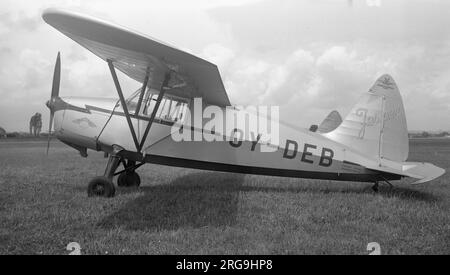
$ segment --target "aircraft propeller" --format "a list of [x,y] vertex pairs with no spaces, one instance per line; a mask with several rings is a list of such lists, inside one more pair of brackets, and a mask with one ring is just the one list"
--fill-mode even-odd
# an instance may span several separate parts
[[49,101],[47,101],[46,105],[50,110],[50,117],[48,134],[47,155],[48,155],[50,145],[51,137],[51,132],[54,118],[54,114],[55,110],[54,105],[56,99],[59,95],[60,86],[61,66],[60,52],[58,52],[57,58],[54,71],[52,89],[51,93],[51,97]]

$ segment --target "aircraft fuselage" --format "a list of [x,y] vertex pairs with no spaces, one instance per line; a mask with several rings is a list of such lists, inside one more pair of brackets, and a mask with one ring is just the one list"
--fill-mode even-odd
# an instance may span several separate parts
[[[59,103],[55,115],[55,127],[57,138],[82,152],[85,148],[100,151],[111,152],[114,145],[122,148],[125,157],[134,161],[189,168],[251,174],[305,178],[336,180],[373,182],[379,180],[381,175],[384,179],[401,179],[398,175],[377,172],[366,168],[358,164],[363,158],[367,161],[374,161],[348,148],[328,139],[320,134],[301,129],[296,129],[283,123],[279,123],[279,141],[275,144],[262,144],[259,134],[248,138],[225,138],[221,141],[175,141],[172,137],[175,130],[173,122],[160,119],[154,119],[149,135],[145,141],[142,152],[137,153],[130,130],[126,127],[127,123],[123,112],[117,99],[73,98],[58,98]],[[206,130],[202,127],[195,127],[194,123],[183,123],[183,131],[189,131],[192,138],[197,134],[203,135],[207,140],[211,140],[218,135],[228,136],[224,132],[220,133],[214,131]],[[131,115],[131,119],[138,138],[142,137],[145,128],[149,122],[149,116],[139,115]],[[271,148],[270,152],[262,152],[260,146],[267,146]]]

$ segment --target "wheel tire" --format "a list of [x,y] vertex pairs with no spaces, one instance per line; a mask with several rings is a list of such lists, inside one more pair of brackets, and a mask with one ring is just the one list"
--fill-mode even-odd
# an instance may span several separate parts
[[376,193],[380,192],[379,191],[379,187],[380,186],[376,185],[372,187],[372,190]]
[[123,187],[139,187],[141,183],[141,180],[139,175],[135,172],[130,172],[132,173],[124,173],[120,174],[117,180],[117,182],[118,186]]
[[97,177],[91,180],[88,185],[88,197],[102,197],[109,198],[114,197],[115,193],[115,188],[113,182],[107,179],[107,178],[103,176],[101,177]]
[[127,182],[126,181],[126,173],[123,173],[119,175],[117,179],[117,186],[122,187],[126,187]]

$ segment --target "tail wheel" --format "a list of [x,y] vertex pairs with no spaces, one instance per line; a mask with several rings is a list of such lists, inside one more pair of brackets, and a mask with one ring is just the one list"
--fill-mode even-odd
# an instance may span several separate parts
[[88,196],[91,197],[105,197],[107,198],[114,197],[115,193],[115,188],[113,182],[106,178],[107,177],[101,176],[103,177],[97,177],[91,180],[88,185]]
[[127,172],[120,174],[117,181],[118,186],[123,187],[139,187],[141,183],[141,180],[139,175],[135,172],[133,172],[125,173]]
[[379,183],[377,182],[376,181],[372,188],[372,190],[376,193],[380,192],[379,191]]

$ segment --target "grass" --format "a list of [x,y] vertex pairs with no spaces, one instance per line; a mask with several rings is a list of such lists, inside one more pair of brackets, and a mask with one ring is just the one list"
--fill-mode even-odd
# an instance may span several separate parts
[[[450,174],[427,184],[416,186],[409,185],[410,180],[395,183],[396,188],[391,190],[383,186],[378,195],[371,191],[371,184],[293,179],[208,172],[151,165],[144,166],[140,171],[143,184],[140,189],[118,189],[114,199],[86,198],[86,184],[94,175],[102,175],[106,162],[101,153],[91,152],[87,159],[81,159],[78,153],[54,140],[49,157],[45,155],[45,141],[1,141],[0,149],[0,254],[69,254],[65,249],[69,242],[79,242],[83,254],[368,254],[366,247],[369,242],[380,242],[383,254],[450,254]],[[410,159],[431,162],[450,171],[450,140],[413,140],[411,144]]]

